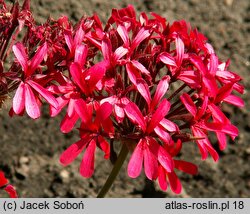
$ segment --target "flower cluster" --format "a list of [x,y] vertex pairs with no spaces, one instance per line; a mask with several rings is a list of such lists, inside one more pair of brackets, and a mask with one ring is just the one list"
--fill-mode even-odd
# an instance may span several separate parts
[[[240,107],[244,105],[243,100],[235,94],[242,94],[244,89],[240,83],[241,77],[228,69],[229,61],[223,62],[219,60],[212,46],[207,42],[207,38],[183,20],[171,24],[158,14],[152,13],[150,17],[142,12],[138,18],[132,5],[122,9],[113,9],[110,17],[104,26],[96,15],[82,18],[75,26],[64,16],[56,20],[49,18],[45,24],[36,25],[29,10],[29,1],[26,0],[20,13],[17,6],[13,6],[12,10],[7,11],[4,1],[0,1],[3,6],[0,12],[1,40],[2,45],[8,38],[14,22],[18,28],[14,32],[18,33],[25,25],[25,35],[23,39],[10,46],[15,56],[15,60],[9,69],[4,69],[3,62],[6,57],[1,58],[0,77],[1,91],[8,86],[16,90],[10,115],[22,115],[26,112],[32,119],[40,118],[40,108],[44,100],[49,104],[51,118],[57,115],[65,108],[66,113],[60,125],[61,132],[67,133],[76,127],[77,121],[80,121],[79,134],[79,140],[68,147],[61,155],[60,162],[65,166],[71,163],[80,153],[84,153],[80,167],[80,174],[85,177],[91,177],[94,171],[94,166],[96,149],[103,150],[104,158],[115,161],[116,156],[114,144],[125,144],[132,154],[129,161],[127,170],[130,177],[135,178],[140,175],[143,167],[147,179],[158,180],[161,190],[166,190],[170,186],[171,190],[177,194],[181,192],[181,184],[174,170],[180,170],[190,174],[197,174],[197,166],[192,163],[180,159],[179,155],[182,148],[182,143],[197,143],[203,161],[210,155],[216,161],[220,158],[208,136],[209,131],[216,133],[220,150],[226,149],[227,135],[233,139],[238,135],[238,130],[221,110],[222,103],[227,103]],[[12,84],[6,84],[6,79]]]

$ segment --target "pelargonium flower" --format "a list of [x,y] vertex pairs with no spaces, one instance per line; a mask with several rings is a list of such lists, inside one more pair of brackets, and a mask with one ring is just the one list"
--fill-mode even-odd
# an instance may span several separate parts
[[22,43],[18,43],[13,46],[13,51],[16,57],[22,68],[23,72],[23,80],[21,80],[15,95],[13,99],[13,109],[14,113],[18,114],[22,114],[25,108],[27,113],[31,118],[35,119],[40,117],[40,107],[41,103],[38,95],[40,95],[51,105],[57,109],[58,104],[54,96],[48,91],[38,83],[34,75],[34,73],[44,58],[46,54],[47,50],[47,44],[45,43],[41,46],[39,48],[36,53],[31,60],[29,60],[25,51],[25,48]]
[[[41,98],[45,99],[50,106],[50,114],[53,118],[66,108],[66,113],[60,125],[61,131],[65,133],[71,131],[80,120],[79,134],[81,139],[68,147],[61,155],[60,162],[66,166],[76,159],[80,152],[84,153],[80,167],[80,174],[84,177],[93,176],[95,163],[95,153],[98,148],[104,152],[104,159],[116,160],[114,168],[115,173],[129,151],[131,154],[127,169],[129,177],[136,178],[140,174],[143,168],[147,178],[151,180],[158,180],[161,189],[166,190],[168,186],[178,195],[181,191],[181,183],[175,172],[175,168],[192,175],[197,173],[197,166],[184,160],[180,153],[183,149],[182,143],[195,143],[199,148],[202,160],[206,159],[210,154],[214,161],[219,161],[219,156],[209,136],[210,131],[216,134],[220,150],[225,149],[227,136],[234,140],[238,134],[238,130],[231,122],[222,111],[222,106],[226,103],[242,108],[245,104],[238,94],[242,94],[244,90],[240,76],[229,70],[229,61],[223,63],[216,54],[211,44],[207,43],[207,38],[183,20],[171,24],[163,17],[152,12],[150,16],[143,12],[137,17],[133,5],[120,9],[113,9],[110,17],[104,26],[97,15],[90,17],[83,17],[74,27],[65,15],[57,20],[50,19],[43,25],[36,25],[31,21],[27,26],[28,30],[22,42],[16,43],[12,48],[17,61],[10,67],[8,75],[1,66],[0,76],[3,80],[12,78],[17,88],[13,101],[13,112],[21,116],[25,110],[30,117],[36,120],[40,115]],[[121,152],[117,158],[116,147],[122,147]]]

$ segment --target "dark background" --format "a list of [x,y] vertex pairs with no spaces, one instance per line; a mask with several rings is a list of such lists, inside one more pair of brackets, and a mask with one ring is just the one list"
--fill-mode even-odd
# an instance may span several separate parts
[[[37,22],[44,22],[49,15],[56,19],[63,14],[68,16],[74,22],[80,19],[83,14],[92,15],[95,11],[104,22],[110,14],[112,8],[120,8],[130,4],[134,5],[138,13],[144,11],[153,11],[165,17],[171,23],[175,20],[184,19],[191,23],[192,27],[196,27],[208,37],[209,41],[214,47],[220,59],[224,61],[230,58],[231,62],[230,70],[242,75],[245,88],[245,93],[243,97],[246,103],[245,108],[240,109],[229,106],[224,106],[225,113],[239,129],[240,133],[234,142],[229,140],[227,149],[220,153],[220,162],[214,163],[210,157],[205,161],[201,162],[197,147],[190,143],[183,148],[183,157],[199,165],[199,174],[195,176],[190,176],[179,173],[183,186],[183,192],[177,196],[172,194],[171,191],[161,192],[157,183],[147,181],[143,174],[137,179],[132,179],[127,176],[126,165],[122,170],[107,197],[250,197],[250,114],[249,110],[250,104],[249,94],[250,84],[250,0],[178,0],[130,1],[124,0],[120,1],[100,0],[31,0],[32,11]],[[4,170],[16,188],[21,197],[95,197],[106,179],[111,169],[111,165],[108,161],[104,162],[101,154],[97,153],[95,173],[91,179],[85,179],[80,176],[78,169],[81,157],[68,167],[61,166],[58,161],[60,153],[69,145],[78,139],[77,133],[62,134],[59,129],[61,116],[50,120],[46,106],[44,109],[42,118],[34,121],[26,116],[22,117],[8,118],[8,110],[12,104],[9,100],[0,111],[0,168]],[[1,191],[0,196],[4,196]]]

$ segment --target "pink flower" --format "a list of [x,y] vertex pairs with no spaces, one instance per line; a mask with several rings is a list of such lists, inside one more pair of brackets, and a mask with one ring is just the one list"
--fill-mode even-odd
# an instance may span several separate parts
[[94,159],[96,147],[97,146],[105,153],[104,158],[108,159],[110,154],[110,150],[109,143],[105,139],[107,133],[107,136],[113,135],[113,128],[112,123],[109,118],[109,117],[112,112],[112,106],[106,102],[99,107],[96,111],[96,117],[93,123],[91,118],[93,113],[91,107],[83,106],[86,109],[83,109],[86,115],[85,120],[82,122],[80,130],[81,140],[80,140],[73,144],[69,147],[61,154],[60,158],[60,162],[65,166],[69,164],[86,148],[80,167],[80,172],[83,177],[91,177],[94,171]]
[[18,43],[13,46],[13,51],[16,57],[22,68],[24,77],[24,81],[21,80],[15,95],[13,99],[13,111],[18,115],[22,114],[25,108],[27,113],[31,118],[35,119],[40,117],[40,107],[41,103],[40,99],[38,95],[40,95],[51,105],[56,108],[58,104],[57,101],[52,94],[43,87],[38,83],[36,81],[34,77],[33,78],[34,73],[44,58],[46,54],[47,50],[47,45],[45,42],[43,46],[40,46],[33,58],[29,61],[25,49],[22,43]]

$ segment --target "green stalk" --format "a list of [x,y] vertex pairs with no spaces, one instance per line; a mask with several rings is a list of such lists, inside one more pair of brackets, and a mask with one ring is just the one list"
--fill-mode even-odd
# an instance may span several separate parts
[[123,143],[122,148],[115,163],[111,172],[109,175],[109,176],[101,190],[97,196],[97,198],[104,198],[106,194],[109,190],[117,176],[129,152],[129,151],[125,143]]

